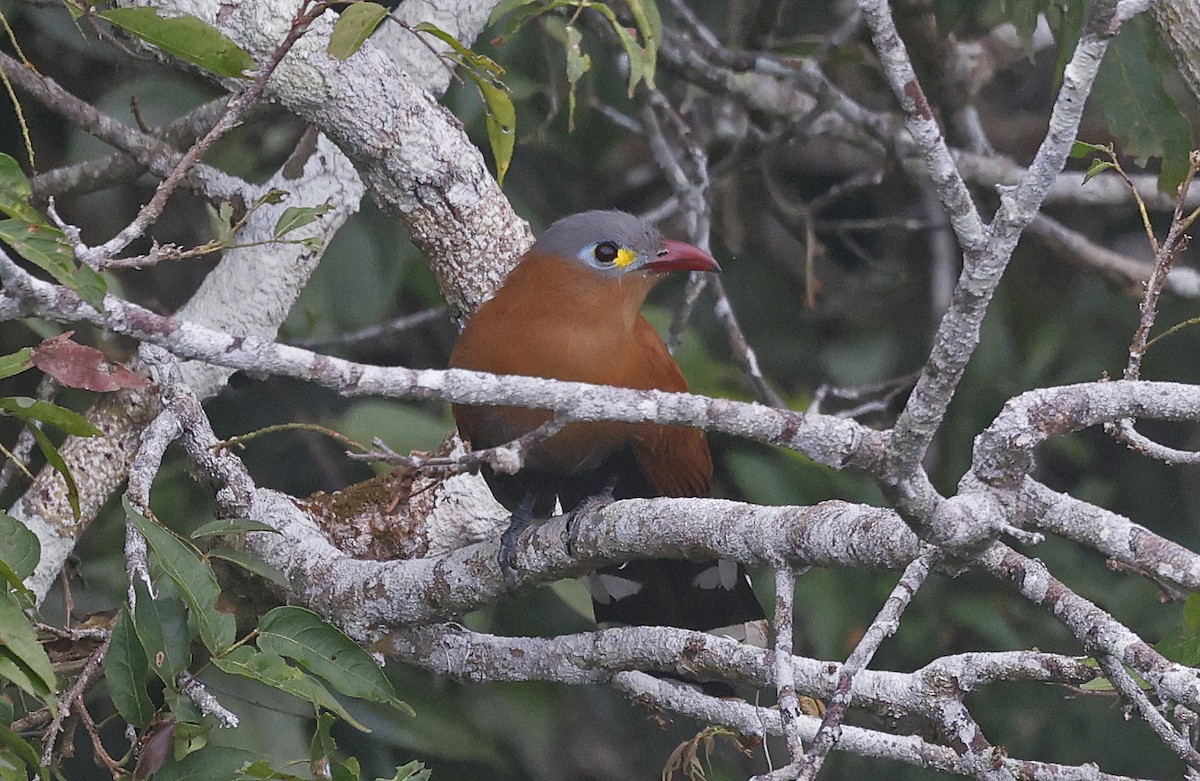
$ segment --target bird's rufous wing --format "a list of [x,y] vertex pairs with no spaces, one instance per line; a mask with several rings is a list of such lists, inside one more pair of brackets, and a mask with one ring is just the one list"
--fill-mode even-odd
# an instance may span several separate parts
[[[670,497],[705,497],[710,495],[713,466],[705,434],[702,430],[676,426],[649,425],[640,427],[632,446],[639,467],[659,494]],[[643,357],[635,387],[676,392],[688,392],[688,386],[677,364],[652,326],[640,316],[635,327],[634,345]]]

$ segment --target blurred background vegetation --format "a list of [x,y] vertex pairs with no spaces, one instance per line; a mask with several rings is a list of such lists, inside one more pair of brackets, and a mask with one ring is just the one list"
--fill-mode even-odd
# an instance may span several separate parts
[[[945,224],[906,167],[841,139],[810,136],[744,110],[736,119],[762,128],[756,148],[734,149],[720,139],[711,97],[663,67],[658,84],[688,115],[713,162],[714,249],[739,318],[768,378],[793,408],[804,409],[819,386],[861,386],[903,376],[921,367],[943,304],[931,293],[940,269],[930,242]],[[416,718],[364,712],[373,734],[338,733],[344,748],[360,757],[367,777],[418,757],[439,780],[656,778],[673,750],[703,725],[643,711],[609,691],[538,684],[466,685],[393,664],[389,671]],[[1030,389],[1120,374],[1137,317],[1137,299],[1027,237],[1019,248],[985,323],[982,340],[927,464],[939,490],[950,493],[969,466],[972,441],[1011,396]],[[636,117],[613,44],[591,27],[583,43],[594,67],[581,81],[574,131],[568,131],[563,48],[544,24],[530,24],[503,46],[490,45],[499,27],[485,32],[476,47],[502,64],[518,109],[518,144],[504,190],[536,229],[565,214],[589,208],[654,209],[671,193],[640,137],[615,124],[599,106]],[[1139,719],[1128,720],[1115,699],[1033,684],[988,687],[970,702],[990,740],[1016,756],[1072,764],[1095,761],[1108,773],[1177,777],[1180,767]],[[437,283],[398,227],[366,203],[333,244],[283,330],[284,341],[326,338],[441,305]],[[130,121],[132,99],[150,123],[162,123],[219,94],[207,80],[130,56],[79,32],[60,8],[3,0],[0,5],[25,53],[44,73],[114,115]],[[918,595],[898,634],[884,644],[874,666],[908,672],[948,653],[1033,648],[1075,655],[1079,647],[1061,626],[987,578],[936,576]],[[1194,550],[1200,545],[1200,497],[1195,469],[1169,468],[1131,453],[1094,430],[1053,440],[1039,455],[1038,480],[1114,510]],[[365,442],[378,435],[399,451],[432,449],[452,427],[447,405],[347,399],[291,380],[237,378],[207,408],[219,437],[286,422],[318,422]],[[882,504],[879,489],[864,476],[832,472],[796,454],[713,436],[718,496],[767,504],[809,504],[828,498]],[[813,570],[799,578],[797,652],[825,659],[844,658],[895,582],[896,574]],[[1060,54],[1053,45],[1010,63],[983,87],[975,103],[996,151],[1026,164],[1043,136]],[[1051,538],[1033,552],[1072,587],[1154,643],[1179,622],[1180,606],[1163,602],[1152,582],[1111,570],[1100,555]],[[298,495],[335,490],[371,475],[333,443],[313,433],[282,433],[252,441],[243,455],[259,484]],[[212,688],[247,724],[226,739],[282,759],[304,755],[312,716],[294,701],[213,679]],[[575,584],[562,584],[465,618],[475,628],[502,633],[548,634],[588,629],[586,602]],[[121,515],[117,507],[87,533],[72,579],[77,614],[115,608],[123,599]],[[704,298],[676,355],[696,392],[725,398],[754,398]],[[243,177],[263,179],[281,163],[304,128],[297,119],[270,109],[222,142],[207,161]],[[444,367],[455,333],[443,315],[395,335],[327,349],[355,360],[416,367]],[[145,177],[115,189],[59,200],[62,213],[94,243],[124,226],[155,185]],[[1148,262],[1150,255],[1134,206],[1057,205],[1052,215],[1097,242]],[[824,71],[856,100],[879,111],[896,111],[862,27],[824,58]],[[214,260],[210,258],[117,275],[115,291],[164,313],[183,303]],[[786,2],[772,41],[777,53],[816,52],[852,10],[845,2]],[[101,144],[30,101],[23,101],[40,171],[108,152]],[[212,518],[212,503],[175,458],[154,488],[158,516],[184,530]],[[1037,4],[989,0],[977,4],[939,3],[936,36],[973,40]],[[1200,331],[1187,329],[1155,346],[1145,361],[1144,377],[1200,383]],[[157,241],[193,245],[211,236],[209,206],[181,193],[153,232]],[[829,761],[824,778],[933,778],[934,774],[838,754]],[[815,218],[814,272],[805,273],[805,235],[785,212],[863,175],[873,181],[824,201]],[[724,40],[738,46],[748,12],[740,3],[696,0],[688,3]],[[454,85],[445,100],[487,150],[480,97],[470,82]],[[734,779],[763,766],[760,749],[749,759],[724,744],[708,777]],[[26,320],[0,329],[0,354],[56,332],[54,326]],[[664,328],[681,299],[682,279],[657,289],[648,314]],[[1197,301],[1168,296],[1159,321],[1165,327],[1196,316]],[[1158,440],[1184,448],[1200,445],[1190,428],[1146,426]],[[0,126],[2,151],[24,160],[18,126],[9,112]],[[1086,116],[1080,138],[1106,144],[1110,132],[1094,111]],[[103,778],[81,745],[70,777]],[[1170,78],[1165,85],[1195,127],[1197,107]],[[924,728],[857,713],[851,721],[902,731]],[[112,336],[81,334],[118,356],[130,347]],[[35,379],[22,374],[6,392],[33,394]],[[61,611],[61,598],[50,596],[45,612]]]

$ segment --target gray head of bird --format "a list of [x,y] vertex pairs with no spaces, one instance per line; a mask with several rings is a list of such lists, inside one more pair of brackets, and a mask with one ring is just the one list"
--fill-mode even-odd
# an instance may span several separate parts
[[664,238],[652,225],[627,212],[594,210],[574,214],[556,221],[543,232],[532,248],[533,253],[563,257],[574,260],[591,270],[613,280],[638,271],[643,276],[681,270],[719,272],[721,267],[710,254],[688,243]]

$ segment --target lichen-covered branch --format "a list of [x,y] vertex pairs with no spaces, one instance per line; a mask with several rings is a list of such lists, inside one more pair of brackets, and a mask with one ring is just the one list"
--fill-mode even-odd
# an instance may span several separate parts
[[963,268],[950,305],[938,328],[926,366],[896,424],[888,450],[895,480],[902,480],[918,466],[942,420],[959,381],[979,341],[979,331],[989,303],[1024,228],[1033,220],[1051,186],[1063,169],[1089,93],[1110,39],[1121,27],[1114,0],[1096,3],[1073,54],[1065,68],[1062,85],[1050,116],[1050,128],[1025,176],[1014,188],[1001,190],[1001,206],[986,229],[979,219],[897,35],[886,2],[865,0],[860,4],[871,28],[882,64],[894,91],[905,109],[908,127],[923,149],[929,173],[954,226],[964,253]]

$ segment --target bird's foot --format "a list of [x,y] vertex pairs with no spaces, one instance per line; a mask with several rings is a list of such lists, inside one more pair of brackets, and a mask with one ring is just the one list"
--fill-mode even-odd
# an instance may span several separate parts
[[516,545],[523,530],[532,523],[535,495],[531,493],[526,495],[510,518],[510,522],[508,527],[501,536],[497,560],[506,583],[511,584],[516,580],[517,573],[516,556]]
[[516,544],[520,536],[521,529],[517,528],[512,524],[501,536],[498,557],[498,562],[503,576],[506,583],[511,584],[515,582],[517,574],[516,559]]
[[599,493],[584,499],[573,509],[569,512],[564,537],[564,543],[568,554],[574,557],[578,531],[578,519],[586,513],[596,511],[613,502],[616,482],[616,476],[609,480],[604,489]]

